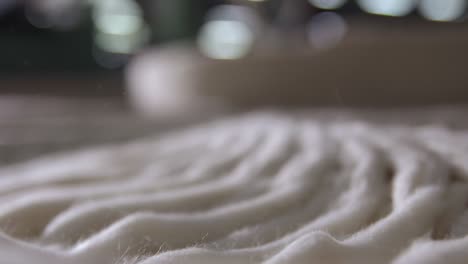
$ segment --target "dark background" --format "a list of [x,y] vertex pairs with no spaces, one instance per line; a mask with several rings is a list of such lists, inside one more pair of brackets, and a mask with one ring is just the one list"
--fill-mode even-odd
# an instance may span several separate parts
[[[291,32],[300,31],[321,12],[333,12],[348,23],[348,33],[337,48],[304,59],[305,66],[298,69],[287,67],[292,74],[309,69],[313,80],[310,84],[305,79],[296,87],[278,94],[277,102],[290,98],[300,98],[300,102],[323,106],[422,106],[462,104],[468,101],[468,78],[466,74],[468,55],[468,28],[466,20],[466,0],[460,15],[446,21],[432,21],[430,17],[424,16],[416,6],[402,16],[369,13],[354,1],[347,1],[337,9],[324,10],[304,0],[227,1],[213,0],[150,0],[126,1],[137,5],[148,31],[148,40],[121,54],[104,49],[96,44],[97,27],[93,13],[99,0],[0,0],[0,164],[23,160],[54,151],[123,140],[156,132],[181,125],[173,120],[144,119],[129,108],[125,78],[128,63],[149,48],[156,49],[180,42],[194,43],[209,11],[220,4],[240,5],[250,8],[284,39],[288,40]],[[66,8],[52,9],[57,3],[67,3]],[[306,91],[307,96],[303,96],[301,85],[314,88]],[[227,95],[238,87],[225,86]],[[323,64],[336,71],[323,71]],[[449,113],[438,120],[451,120]],[[272,76],[266,68],[261,74]],[[48,3],[47,11],[42,10],[44,3]],[[271,92],[259,89],[260,95]],[[453,1],[439,0],[447,5]],[[391,116],[396,121],[401,114]]]

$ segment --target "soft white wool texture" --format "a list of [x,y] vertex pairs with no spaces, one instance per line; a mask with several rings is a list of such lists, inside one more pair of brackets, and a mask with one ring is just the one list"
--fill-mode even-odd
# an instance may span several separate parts
[[274,114],[260,114],[210,124],[161,137],[144,139],[130,143],[52,156],[4,168],[0,172],[0,263],[17,264],[35,263],[128,264],[179,264],[252,263],[279,264],[392,263],[397,264],[468,263],[468,131],[453,131],[439,127],[387,126],[348,121],[336,122],[317,121]]

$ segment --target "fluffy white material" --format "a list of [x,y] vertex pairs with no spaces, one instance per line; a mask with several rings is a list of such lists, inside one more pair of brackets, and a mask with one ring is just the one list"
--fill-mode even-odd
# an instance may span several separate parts
[[372,264],[465,263],[468,258],[468,132],[449,130],[432,126],[419,127],[374,125],[357,122],[325,122],[285,116],[261,114],[215,123],[158,138],[148,138],[126,144],[52,156],[4,168],[0,172],[0,262],[12,264],[40,263],[153,264],[199,263],[328,264]]

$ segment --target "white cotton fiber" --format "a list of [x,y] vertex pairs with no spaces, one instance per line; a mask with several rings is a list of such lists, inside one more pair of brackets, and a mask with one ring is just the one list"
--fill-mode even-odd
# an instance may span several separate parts
[[156,138],[142,139],[129,143],[51,156],[2,168],[0,174],[0,264],[48,263],[127,264],[207,264],[228,263],[277,264],[355,264],[466,263],[468,248],[468,165],[468,131],[455,131],[433,126],[377,125],[363,122],[318,120],[275,114],[254,114],[217,122]]

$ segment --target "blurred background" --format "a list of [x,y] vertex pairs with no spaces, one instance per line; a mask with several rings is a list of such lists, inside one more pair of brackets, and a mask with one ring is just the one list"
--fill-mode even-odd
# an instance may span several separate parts
[[23,160],[48,152],[127,139],[192,123],[215,116],[263,108],[317,108],[364,109],[396,109],[464,105],[468,100],[468,80],[466,72],[468,57],[468,43],[467,0],[457,0],[198,0],[0,0],[0,164]]

